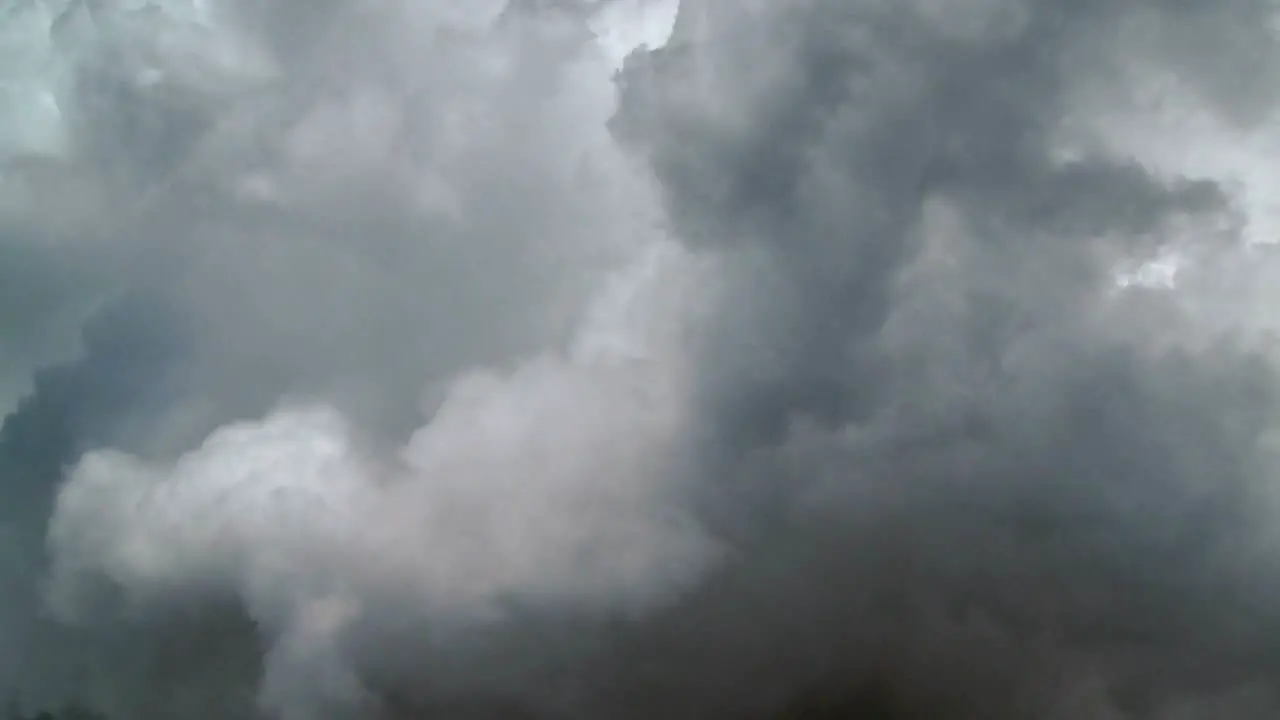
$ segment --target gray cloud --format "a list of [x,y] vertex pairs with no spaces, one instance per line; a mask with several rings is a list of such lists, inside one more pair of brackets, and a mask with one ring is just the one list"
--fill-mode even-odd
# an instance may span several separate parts
[[[1158,174],[1109,145],[1105,118],[1138,110],[1113,100],[1159,85],[1237,128],[1250,128],[1274,111],[1265,80],[1276,64],[1270,4],[1021,0],[775,3],[684,0],[672,43],[628,58],[614,103],[607,59],[592,56],[592,3],[479,4],[229,3],[215,20],[151,11],[59,15],[56,31],[77,54],[64,88],[67,147],[9,161],[26,200],[4,204],[15,243],[58,277],[99,276],[111,309],[84,338],[82,359],[42,374],[0,438],[13,558],[2,567],[22,597],[0,624],[11,665],[0,676],[40,699],[80,694],[128,717],[654,717],[1263,718],[1276,714],[1274,475],[1275,358],[1267,339],[1271,253],[1242,244],[1242,208],[1228,185]],[[55,287],[23,320],[31,328],[78,326],[89,294]],[[1172,288],[1120,286],[1116,272],[1163,252],[1187,258]],[[33,199],[60,182],[82,190],[69,211]]]
[[[479,403],[506,366],[565,343],[582,319],[584,296],[601,284],[599,276],[651,245],[644,183],[610,142],[604,122],[612,108],[609,58],[591,45],[581,17],[541,14],[488,30],[500,7],[470,3],[391,4],[371,14],[346,3],[220,4],[208,16],[182,4],[135,9],[127,3],[40,5],[13,9],[49,40],[41,48],[66,141],[61,147],[6,147],[5,257],[32,256],[23,278],[51,297],[45,311],[23,292],[12,311],[30,327],[62,333],[64,357],[76,348],[77,326],[103,302],[109,309],[84,338],[81,359],[38,375],[32,396],[6,420],[5,535],[21,539],[3,572],[16,593],[5,614],[5,644],[14,660],[4,682],[29,699],[78,692],[127,715],[244,716],[253,700],[261,638],[244,629],[228,636],[227,651],[185,654],[171,649],[211,627],[249,623],[232,587],[210,588],[218,596],[192,610],[152,604],[115,624],[112,579],[83,578],[105,609],[82,633],[43,621],[43,540],[55,486],[83,453],[108,446],[162,466],[198,448],[204,438],[224,423],[260,417],[295,398],[334,406],[356,424],[361,444],[397,447],[447,399],[453,376],[468,375]],[[554,356],[528,368],[531,384],[563,382]],[[53,354],[22,338],[23,326],[6,323],[5,333],[38,363]],[[607,352],[608,332],[592,332],[577,355]],[[98,517],[89,542],[112,545]],[[72,548],[54,543],[59,567],[66,567]],[[166,692],[150,689],[161,666],[167,671]],[[535,396],[544,416],[562,411]]]
[[[1062,128],[1097,109],[1090,91],[1113,80],[1094,73],[1126,63],[1173,64],[1222,114],[1242,118],[1244,101],[1211,78],[1238,53],[1273,67],[1268,7],[1253,3],[1224,4],[1211,14],[1176,4],[977,3],[952,18],[933,5],[810,2],[780,6],[708,4],[691,40],[635,63],[625,81],[620,133],[652,158],[682,236],[748,257],[752,269],[707,356],[709,408],[721,431],[710,503],[744,545],[740,563],[668,617],[669,637],[644,626],[637,653],[667,659],[667,668],[632,682],[629,698],[671,698],[648,715],[707,717],[784,706],[790,693],[829,694],[842,717],[1264,717],[1274,656],[1269,603],[1274,546],[1268,529],[1273,370],[1257,340],[1226,335],[1230,319],[1191,330],[1176,320],[1179,291],[1114,292],[1114,263],[1165,242],[1208,255],[1241,253],[1236,237],[1211,229],[1233,214],[1227,195],[1207,182],[1163,181],[1125,158],[1099,154],[1062,158]],[[1130,43],[1110,31],[1137,23],[1195,43],[1184,52],[1169,41]],[[1252,688],[1252,711],[1213,703]],[[1190,240],[1171,229],[1185,218],[1201,218]],[[1199,43],[1224,50],[1206,63]]]

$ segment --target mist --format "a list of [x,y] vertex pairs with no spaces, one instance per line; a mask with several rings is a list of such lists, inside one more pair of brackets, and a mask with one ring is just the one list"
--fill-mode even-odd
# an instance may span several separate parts
[[0,5],[0,537],[0,688],[25,712],[80,702],[113,718],[335,720],[423,718],[919,718],[1173,720],[1273,718],[1280,709],[1280,510],[1275,228],[1280,196],[1267,160],[1276,146],[1277,9],[1269,1],[913,0],[565,0],[30,1]]

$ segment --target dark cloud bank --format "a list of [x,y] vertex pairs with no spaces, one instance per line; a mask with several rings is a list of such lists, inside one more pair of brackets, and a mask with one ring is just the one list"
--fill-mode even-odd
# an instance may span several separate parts
[[[1277,535],[1277,365],[1264,312],[1274,258],[1243,240],[1244,214],[1230,186],[1158,172],[1108,148],[1104,120],[1156,83],[1241,133],[1272,118],[1276,48],[1270,2],[1153,0],[684,0],[670,43],[630,54],[617,75],[590,32],[618,3],[227,1],[219,4],[17,3],[2,11],[23,33],[4,40],[58,106],[46,132],[0,146],[0,333],[9,385],[32,385],[0,429],[0,682],[28,708],[82,700],[118,718],[661,718],[1247,720],[1280,715],[1280,539]],[[1166,252],[1184,259],[1172,287],[1120,283],[1119,270]],[[14,107],[37,107],[42,96],[14,81]],[[78,359],[56,357],[80,333]]]

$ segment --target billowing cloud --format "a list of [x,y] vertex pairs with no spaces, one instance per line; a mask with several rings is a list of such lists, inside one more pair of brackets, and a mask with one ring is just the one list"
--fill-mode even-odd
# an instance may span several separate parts
[[1276,380],[1266,179],[1239,148],[1268,146],[1277,53],[1271,3],[864,0],[682,0],[670,41],[659,47],[674,4],[641,2],[271,2],[31,4],[12,9],[24,29],[3,42],[13,64],[0,205],[0,254],[24,260],[0,336],[15,347],[5,381],[21,387],[30,368],[81,354],[40,374],[0,435],[5,585],[19,589],[0,619],[1,679],[35,702],[79,696],[123,717],[974,718],[1271,718],[1277,710]]
[[687,499],[693,430],[684,370],[668,317],[645,317],[655,293],[678,293],[686,279],[662,267],[674,261],[658,256],[640,265],[641,278],[620,278],[594,322],[568,356],[540,355],[504,372],[477,371],[452,383],[434,414],[393,459],[370,456],[340,415],[325,407],[283,409],[261,422],[224,427],[170,468],[157,468],[120,453],[93,452],[78,462],[57,502],[49,537],[55,553],[52,607],[69,619],[100,612],[104,599],[89,580],[105,580],[125,593],[125,606],[143,614],[154,605],[239,601],[275,646],[267,658],[267,702],[287,717],[316,717],[313,694],[344,690],[326,677],[330,661],[325,647],[346,630],[358,631],[364,611],[381,621],[386,604],[428,626],[483,627],[503,620],[508,602],[575,611],[615,608],[639,612],[681,590],[714,557],[715,545],[698,529]]

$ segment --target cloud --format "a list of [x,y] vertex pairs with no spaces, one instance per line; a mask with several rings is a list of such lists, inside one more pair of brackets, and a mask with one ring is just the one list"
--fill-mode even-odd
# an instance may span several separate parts
[[[652,349],[627,329],[637,313],[604,276],[648,267],[657,215],[645,178],[611,141],[603,122],[612,111],[613,59],[595,45],[581,15],[550,11],[497,22],[501,4],[392,3],[372,12],[346,4],[78,4],[19,7],[38,42],[49,92],[57,97],[67,144],[51,148],[19,143],[6,158],[6,256],[31,255],[23,278],[50,298],[48,310],[18,296],[13,316],[61,341],[61,357],[82,356],[36,374],[33,392],[5,422],[6,534],[22,539],[3,574],[16,593],[4,619],[5,646],[28,657],[4,674],[28,698],[78,692],[125,712],[243,713],[242,692],[226,690],[254,666],[213,671],[201,656],[167,660],[183,676],[166,699],[147,689],[170,639],[187,632],[160,607],[135,632],[97,616],[82,636],[38,620],[43,535],[59,475],[86,451],[113,446],[128,462],[87,457],[127,503],[133,468],[169,468],[179,457],[219,478],[229,457],[200,455],[203,439],[228,422],[270,428],[303,416],[274,408],[312,407],[350,432],[353,458],[363,442],[399,469],[374,469],[350,480],[406,485],[438,470],[413,463],[458,463],[420,424],[438,414],[455,436],[526,406],[538,415],[509,422],[579,422],[572,412],[595,389],[634,406],[624,418],[543,441],[511,427],[506,455],[476,466],[477,484],[504,481],[496,469],[582,435],[635,428],[645,448],[678,417],[664,373],[671,362],[646,359]],[[592,475],[627,477],[630,446],[609,436],[604,460],[546,471],[572,489]],[[58,357],[6,324],[16,351],[12,382],[21,386],[26,368]],[[206,624],[236,626],[239,607],[205,602],[192,636]],[[99,529],[68,539],[64,565],[79,538],[105,539],[110,503],[84,510]],[[83,671],[74,655],[125,654],[100,670]],[[237,629],[228,656],[254,655],[258,639]],[[482,595],[526,582],[517,577],[480,582]],[[546,508],[528,505],[526,522],[562,507],[551,497]],[[201,503],[199,481],[184,502]],[[502,565],[511,551],[490,551]],[[623,522],[609,532],[636,532]]]
[[1062,137],[1099,109],[1108,68],[1136,61],[1190,67],[1204,107],[1238,121],[1241,99],[1221,92],[1193,50],[1116,39],[1106,28],[1141,22],[1262,57],[1272,41],[1255,36],[1270,11],[1251,2],[1219,7],[1212,17],[1174,4],[978,3],[962,6],[807,3],[745,6],[708,2],[688,41],[632,64],[615,128],[654,162],[680,236],[744,259],[737,300],[708,349],[707,409],[721,432],[713,459],[717,516],[741,538],[747,557],[666,617],[669,636],[647,626],[634,641],[644,656],[697,658],[630,681],[627,697],[655,699],[638,715],[745,716],[807,694],[853,718],[876,712],[894,717],[1172,717],[1197,703],[1263,682],[1269,671],[1265,575],[1275,548],[1269,525],[1273,372],[1259,327],[1244,321],[1247,290],[1227,300],[1203,283],[1212,260],[1168,290],[1116,291],[1115,265],[1173,247],[1211,259],[1243,254],[1228,189],[1208,182],[1158,176],[1111,149],[1063,155]]
[[[329,693],[327,646],[345,631],[359,632],[361,614],[388,603],[427,626],[486,625],[503,620],[506,602],[565,610],[644,609],[669,597],[707,564],[716,551],[687,510],[688,396],[673,348],[649,347],[653,339],[629,337],[624,317],[607,320],[571,356],[536,356],[508,373],[477,371],[453,382],[429,423],[415,433],[394,460],[368,456],[342,417],[325,407],[283,409],[262,421],[225,427],[171,467],[159,468],[111,451],[92,452],[79,461],[58,496],[51,529],[53,607],[68,619],[102,612],[99,577],[120,588],[133,614],[170,604],[240,601],[273,646],[267,658],[266,701],[286,717],[315,717],[314,694]],[[620,311],[646,312],[651,293],[678,291],[682,277],[667,270],[621,286]],[[598,340],[638,341],[625,355]],[[670,332],[657,317],[659,336]]]
[[[0,569],[23,593],[0,623],[6,648],[37,648],[38,663],[0,673],[31,696],[81,695],[127,717],[688,717],[1264,718],[1275,714],[1275,357],[1269,339],[1273,251],[1254,241],[1264,188],[1236,189],[1214,161],[1195,166],[1141,129],[1231,146],[1234,131],[1264,146],[1276,53],[1270,4],[1028,0],[743,2],[683,0],[667,45],[622,55],[608,23],[644,10],[633,3],[279,2],[177,6],[76,5],[43,15],[63,45],[40,50],[63,126],[11,140],[4,235],[50,271],[47,311],[68,331],[101,306],[78,360],[36,376],[33,394],[4,424],[4,479],[20,500],[0,520],[20,549]],[[1170,283],[1124,283],[1125,272],[1176,256]],[[61,183],[77,192],[65,205],[32,201]],[[102,291],[64,288],[80,272],[101,279]],[[69,661],[78,652],[113,662],[90,671]],[[1195,108],[1201,124],[1176,126],[1176,108]],[[27,367],[49,353],[23,339]]]
[[602,127],[611,109],[610,63],[575,17],[539,17],[484,34],[477,31],[500,6],[392,3],[376,13],[345,4],[284,3],[263,7],[235,4],[71,5],[47,18],[51,38],[42,66],[61,68],[47,83],[58,98],[62,122],[74,142],[50,158],[18,153],[8,161],[15,264],[23,251],[63,300],[29,323],[59,334],[64,360],[86,313],[114,294],[149,294],[184,316],[180,327],[199,348],[187,372],[195,402],[233,407],[226,413],[264,413],[280,391],[343,398],[350,411],[379,414],[366,420],[400,434],[411,428],[418,407],[400,388],[448,376],[491,358],[538,350],[549,335],[567,336],[593,276],[613,266],[636,244],[635,225],[614,222],[617,216],[644,213],[643,193]]

